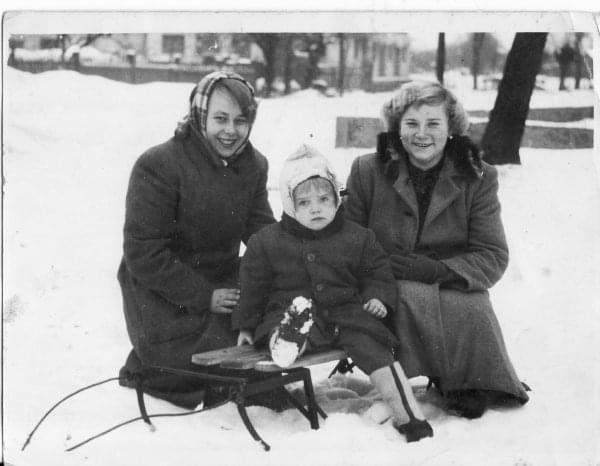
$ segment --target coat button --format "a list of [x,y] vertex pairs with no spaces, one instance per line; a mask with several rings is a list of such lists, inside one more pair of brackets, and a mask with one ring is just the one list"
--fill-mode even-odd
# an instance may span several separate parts
[[406,211],[405,210],[404,215],[408,217],[412,217],[413,216],[412,212],[408,211]]
[[308,253],[306,257],[309,262],[314,262],[316,257],[315,254],[312,253]]
[[317,284],[316,286],[316,290],[319,292],[323,291],[324,287],[325,286],[321,284]]

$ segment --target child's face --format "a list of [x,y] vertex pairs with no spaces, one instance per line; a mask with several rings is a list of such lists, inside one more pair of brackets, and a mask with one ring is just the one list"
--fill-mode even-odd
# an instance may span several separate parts
[[310,185],[309,189],[302,189],[302,182],[296,189],[294,199],[295,219],[302,225],[312,230],[320,230],[327,226],[334,218],[337,210],[335,196],[331,187],[328,189],[318,186]]

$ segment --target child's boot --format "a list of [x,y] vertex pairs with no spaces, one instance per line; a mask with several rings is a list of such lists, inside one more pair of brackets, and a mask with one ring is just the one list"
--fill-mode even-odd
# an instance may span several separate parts
[[398,362],[394,362],[392,365],[381,368],[374,371],[370,374],[371,381],[391,408],[394,415],[394,427],[405,436],[408,442],[414,442],[426,437],[433,437],[433,431],[430,425],[426,420],[415,399],[410,385],[406,377],[402,368]]
[[283,319],[273,333],[269,343],[270,352],[273,360],[277,365],[283,368],[289,367],[305,349],[309,332],[313,322],[311,310],[312,310],[312,301],[301,296],[295,298],[292,303],[285,311]]

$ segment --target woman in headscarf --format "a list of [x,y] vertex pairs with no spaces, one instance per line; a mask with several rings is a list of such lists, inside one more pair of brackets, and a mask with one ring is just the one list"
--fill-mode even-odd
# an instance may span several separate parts
[[[189,113],[178,126],[172,138],[142,154],[133,167],[128,187],[124,232],[124,252],[118,275],[122,291],[127,329],[133,348],[121,373],[127,380],[122,383],[131,385],[132,376],[140,372],[141,366],[158,365],[183,368],[190,367],[192,354],[233,345],[235,340],[231,327],[231,313],[239,298],[238,274],[240,243],[248,240],[253,233],[274,220],[267,196],[266,186],[268,166],[266,158],[251,145],[249,137],[256,115],[257,105],[251,85],[236,73],[214,72],[204,77],[195,87],[190,96]],[[194,406],[202,398],[187,395],[201,389],[203,385],[192,379],[155,374],[151,378],[146,371],[144,391],[184,406]]]
[[347,184],[348,194],[346,201],[347,218],[372,229],[390,257],[398,288],[398,310],[393,316],[393,327],[399,340],[398,357],[408,376],[427,375],[445,397],[448,408],[467,418],[480,417],[489,405],[510,400],[523,404],[529,399],[508,356],[500,327],[493,310],[488,291],[501,277],[508,265],[508,250],[500,214],[497,170],[481,160],[478,149],[466,135],[468,124],[466,112],[451,92],[435,82],[411,82],[402,86],[384,106],[383,113],[389,130],[379,135],[376,153],[362,156],[354,161]]

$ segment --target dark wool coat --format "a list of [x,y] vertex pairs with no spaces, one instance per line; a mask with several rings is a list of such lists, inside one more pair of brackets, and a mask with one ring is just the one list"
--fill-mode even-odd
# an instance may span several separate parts
[[464,160],[446,156],[428,208],[421,235],[418,240],[418,208],[415,194],[409,179],[406,157],[400,156],[395,163],[380,152],[359,157],[354,161],[347,184],[348,194],[345,205],[348,218],[373,230],[378,240],[388,254],[419,252],[440,260],[463,279],[462,285],[447,289],[411,281],[398,281],[399,297],[398,311],[394,316],[394,330],[400,341],[400,360],[409,377],[420,375],[441,377],[442,390],[478,388],[507,392],[525,401],[527,397],[508,357],[500,328],[493,311],[487,290],[500,279],[508,264],[508,251],[500,214],[497,172],[494,167],[479,161],[475,170]]
[[[367,333],[391,349],[396,340],[382,322],[363,309],[363,304],[371,298],[377,298],[390,308],[395,306],[396,295],[395,284],[387,257],[376,241],[373,232],[354,223],[343,220],[341,230],[328,236],[315,239],[302,238],[283,229],[280,222],[265,228],[252,237],[243,258],[240,271],[241,283],[240,303],[233,316],[233,328],[255,330],[255,342],[259,344],[264,341],[273,328],[281,322],[285,309],[295,297],[300,296],[313,299],[316,310],[314,321],[336,324],[341,328],[353,328]],[[309,337],[314,336],[315,324]]]
[[212,293],[216,288],[237,287],[240,243],[264,226],[275,221],[266,196],[267,160],[249,144],[233,162],[226,166],[214,155],[192,131],[185,136],[179,136],[148,150],[135,162],[129,182],[124,230],[124,253],[118,274],[124,301],[124,309],[129,336],[138,355],[144,363],[188,364],[192,353],[235,344],[229,315],[211,313],[209,309]]

